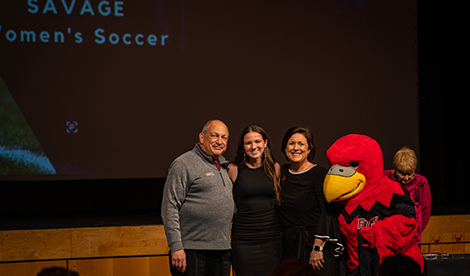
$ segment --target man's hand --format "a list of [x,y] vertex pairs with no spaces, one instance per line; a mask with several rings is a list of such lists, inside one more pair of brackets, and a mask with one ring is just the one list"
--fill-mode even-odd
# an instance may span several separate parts
[[179,271],[183,273],[185,272],[186,268],[186,256],[184,250],[178,250],[180,251],[172,252],[171,255],[171,263],[174,268]]

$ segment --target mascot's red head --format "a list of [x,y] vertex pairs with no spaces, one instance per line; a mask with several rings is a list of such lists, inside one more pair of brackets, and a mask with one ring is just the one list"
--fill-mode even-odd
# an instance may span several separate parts
[[[360,204],[365,199],[372,197],[381,203],[380,192],[386,186],[397,186],[393,190],[400,194],[404,194],[398,185],[383,178],[383,158],[381,149],[378,143],[373,139],[365,135],[353,134],[349,134],[339,139],[327,150],[327,154],[331,167],[324,181],[324,191],[325,197],[328,202],[341,202],[347,200],[357,202],[354,205]],[[390,198],[382,200],[384,202],[390,202]],[[366,209],[366,206],[362,206]]]

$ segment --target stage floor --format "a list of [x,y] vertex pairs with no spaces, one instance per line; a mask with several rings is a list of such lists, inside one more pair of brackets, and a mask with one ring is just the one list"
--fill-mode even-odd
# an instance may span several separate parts
[[466,254],[465,256],[460,255],[458,258],[452,258],[440,260],[427,260],[428,276],[466,276],[470,275],[470,255]]

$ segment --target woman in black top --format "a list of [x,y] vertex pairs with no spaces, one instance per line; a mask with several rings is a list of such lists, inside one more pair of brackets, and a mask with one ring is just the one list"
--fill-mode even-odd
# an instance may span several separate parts
[[260,126],[252,125],[245,128],[240,137],[234,163],[228,165],[228,173],[234,184],[233,192],[237,210],[232,227],[232,265],[236,276],[258,275],[268,275],[280,261],[282,256],[282,249],[281,230],[277,212],[275,208],[279,198],[279,187],[280,165],[275,162],[270,149],[269,139],[265,131]]
[[309,262],[315,269],[320,271],[320,275],[339,275],[338,260],[334,259],[335,250],[341,251],[341,245],[338,247],[332,246],[332,242],[337,243],[339,238],[339,233],[336,221],[327,211],[326,201],[323,195],[323,181],[328,170],[313,163],[315,152],[313,136],[309,129],[301,127],[292,127],[286,133],[283,139],[281,149],[290,163],[282,166],[281,171],[281,204],[278,209],[283,235],[283,259],[296,259],[302,261]]

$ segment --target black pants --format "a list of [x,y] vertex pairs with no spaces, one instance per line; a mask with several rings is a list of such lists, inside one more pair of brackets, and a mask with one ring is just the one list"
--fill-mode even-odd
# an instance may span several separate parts
[[178,276],[182,275],[187,276],[230,276],[231,260],[231,250],[185,250],[187,267],[184,273],[179,272],[171,266],[171,252],[169,257],[170,259],[170,271],[173,276]]

